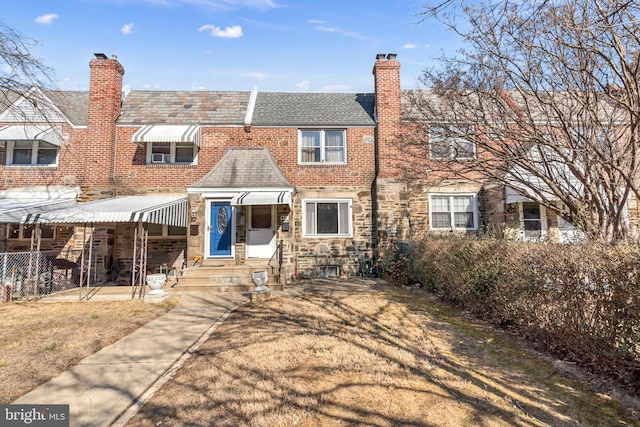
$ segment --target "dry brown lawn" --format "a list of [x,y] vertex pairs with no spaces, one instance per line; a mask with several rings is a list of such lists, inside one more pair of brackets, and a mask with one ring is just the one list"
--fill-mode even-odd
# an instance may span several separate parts
[[487,326],[465,319],[421,292],[407,292],[390,288],[385,292],[331,295],[307,294],[295,297],[274,298],[261,305],[245,305],[234,311],[200,348],[126,425],[133,426],[399,426],[594,426],[639,425],[636,412],[605,394],[593,392],[532,352],[524,350],[511,339]]
[[114,342],[169,310],[177,303],[177,299],[171,299],[159,304],[146,304],[141,300],[102,302],[95,301],[85,302],[62,302],[50,303],[36,302],[0,304],[0,404],[7,404],[58,375],[76,364],[85,357]]

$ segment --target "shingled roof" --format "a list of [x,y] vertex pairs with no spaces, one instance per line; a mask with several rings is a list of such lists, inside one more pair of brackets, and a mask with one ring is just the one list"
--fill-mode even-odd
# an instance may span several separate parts
[[254,112],[251,122],[252,126],[375,126],[374,114],[375,96],[371,93],[317,93],[295,92],[258,92]]
[[[74,126],[86,126],[88,115],[88,102],[89,96],[87,91],[68,91],[46,90],[35,88],[26,93],[22,93],[14,91],[2,91],[0,94],[0,113],[4,112],[9,108],[23,96],[33,97],[37,103],[32,107],[34,111],[38,111],[49,119],[54,121],[68,119]],[[56,114],[50,116],[53,107],[57,108],[65,116],[62,117]],[[26,115],[22,115],[22,119],[26,119]]]
[[88,111],[89,93],[86,91],[45,91],[46,95],[66,117],[71,123],[77,126],[86,126],[88,119]]
[[124,99],[121,116],[118,120],[118,125],[173,124],[178,125],[190,124],[243,125],[250,95],[250,91],[131,91]]
[[263,147],[231,147],[225,153],[222,158],[210,172],[189,188],[293,188],[280,169],[268,149]]

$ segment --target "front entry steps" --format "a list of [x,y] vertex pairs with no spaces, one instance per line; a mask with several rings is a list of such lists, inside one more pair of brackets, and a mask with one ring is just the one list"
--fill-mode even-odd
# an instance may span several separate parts
[[200,291],[235,292],[252,292],[256,287],[252,280],[252,273],[262,271],[266,271],[268,276],[267,286],[272,290],[284,290],[284,284],[276,282],[276,276],[272,269],[268,264],[268,260],[245,260],[243,264],[239,264],[233,259],[210,259],[202,261],[202,265],[190,266],[184,269],[181,276],[178,276],[177,284],[173,287],[180,290]]

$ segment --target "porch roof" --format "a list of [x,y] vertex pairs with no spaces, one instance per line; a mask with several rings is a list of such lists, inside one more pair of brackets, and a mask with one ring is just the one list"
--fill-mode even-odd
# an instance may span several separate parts
[[0,223],[20,223],[23,216],[30,213],[36,214],[43,213],[58,209],[71,207],[77,204],[76,200],[79,189],[75,187],[51,186],[33,186],[26,188],[24,187],[7,189],[0,191]]
[[233,147],[229,148],[215,166],[199,181],[188,188],[187,192],[201,192],[207,190],[244,191],[258,187],[263,191],[281,191],[285,189],[295,190],[293,186],[286,178],[268,149],[264,147],[255,147]]
[[84,203],[80,203],[72,207],[36,214],[29,213],[22,218],[22,223],[67,224],[102,223],[137,222],[150,223],[184,227],[188,226],[188,200],[186,196],[166,195],[164,196],[124,196]]
[[74,200],[64,199],[36,198],[30,199],[0,199],[0,223],[20,223],[23,217],[30,214],[36,215],[45,213],[59,209],[73,207],[78,203]]

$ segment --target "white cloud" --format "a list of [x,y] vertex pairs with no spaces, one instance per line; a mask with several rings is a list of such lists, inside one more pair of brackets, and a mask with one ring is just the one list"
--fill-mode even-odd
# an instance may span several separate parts
[[412,43],[407,43],[403,45],[403,49],[414,49],[418,46],[416,44]]
[[242,27],[238,25],[231,26],[224,29],[210,24],[207,24],[200,27],[197,31],[209,31],[213,37],[230,38],[238,38],[243,36]]
[[307,80],[302,81],[302,82],[294,84],[295,88],[302,91],[308,91],[310,87],[310,82],[311,81]]
[[132,23],[127,23],[129,24],[125,24],[120,30],[122,34],[127,35],[131,34],[133,31],[134,24]]
[[49,14],[47,14],[36,17],[35,22],[41,24],[49,25],[50,24],[56,19],[59,17],[57,14],[53,13]]

